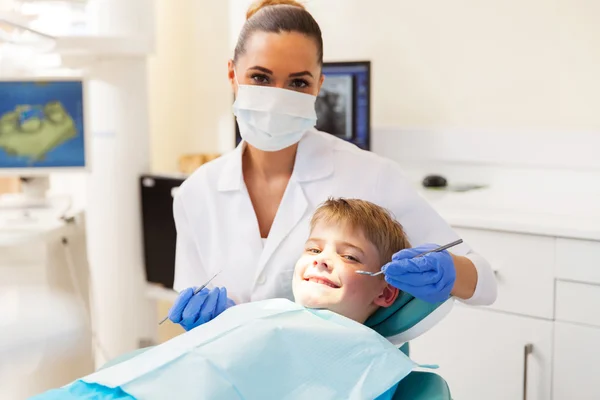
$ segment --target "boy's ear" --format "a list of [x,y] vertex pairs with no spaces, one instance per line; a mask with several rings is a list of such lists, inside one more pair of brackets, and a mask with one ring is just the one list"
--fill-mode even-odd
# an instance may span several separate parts
[[374,301],[375,304],[381,307],[388,307],[392,305],[398,297],[399,293],[399,289],[396,288],[389,284],[386,284],[382,292]]

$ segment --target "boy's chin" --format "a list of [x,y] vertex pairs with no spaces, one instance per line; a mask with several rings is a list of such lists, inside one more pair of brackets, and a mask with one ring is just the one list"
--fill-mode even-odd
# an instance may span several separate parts
[[332,302],[326,300],[321,296],[314,294],[300,294],[295,297],[295,302],[307,308],[322,309],[330,309],[335,308],[336,304],[332,304]]

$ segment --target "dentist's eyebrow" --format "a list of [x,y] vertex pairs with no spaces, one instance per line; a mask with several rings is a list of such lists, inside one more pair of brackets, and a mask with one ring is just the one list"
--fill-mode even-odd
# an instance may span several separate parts
[[313,78],[313,74],[308,71],[300,71],[302,72],[298,72],[289,74],[290,79],[292,77],[310,76],[312,78]]
[[[312,73],[306,70],[289,74],[289,78],[295,77],[310,76],[312,79],[313,77]],[[264,67],[262,67],[257,65],[249,68],[247,69],[250,70],[257,70],[270,75],[273,75],[273,71],[270,70]]]
[[272,75],[273,73],[272,71],[266,68],[259,66],[254,66],[247,69],[250,70],[257,70],[265,73],[268,74]]

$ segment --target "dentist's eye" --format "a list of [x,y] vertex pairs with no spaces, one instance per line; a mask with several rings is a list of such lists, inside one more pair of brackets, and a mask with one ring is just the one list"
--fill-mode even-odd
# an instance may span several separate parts
[[291,82],[290,86],[295,89],[302,89],[306,88],[310,86],[308,82],[306,80],[302,79],[295,79]]
[[266,85],[269,84],[269,77],[266,75],[256,73],[258,74],[253,74],[251,75],[251,79],[254,84],[262,85]]

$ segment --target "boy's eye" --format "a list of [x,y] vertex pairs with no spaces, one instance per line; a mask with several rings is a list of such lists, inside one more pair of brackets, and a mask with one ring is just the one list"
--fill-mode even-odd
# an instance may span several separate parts
[[302,79],[295,79],[291,82],[291,86],[294,88],[301,89],[306,88],[310,85],[309,84],[306,80]]
[[251,77],[253,83],[261,85],[268,84],[269,82],[269,78],[267,75],[261,74],[252,74]]
[[351,261],[356,262],[360,262],[357,258],[351,255],[344,255],[343,257]]
[[308,253],[319,254],[321,251],[318,249],[314,248],[310,248],[306,250]]

